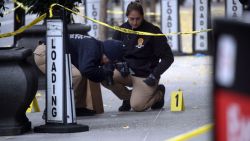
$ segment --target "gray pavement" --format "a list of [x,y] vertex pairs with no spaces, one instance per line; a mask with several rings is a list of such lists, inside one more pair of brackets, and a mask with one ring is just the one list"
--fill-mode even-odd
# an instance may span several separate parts
[[[79,117],[77,121],[80,124],[88,125],[91,131],[78,133],[53,134],[29,132],[19,136],[10,136],[0,137],[0,141],[5,141],[9,140],[14,141],[58,141],[66,141],[70,140],[75,141],[83,141],[81,140],[91,141],[163,141],[178,135],[185,133],[209,123],[212,123],[212,109],[211,78],[212,74],[211,67],[211,57],[207,56],[197,56],[175,57],[175,62],[168,71],[164,73],[160,82],[164,84],[166,88],[165,99],[165,105],[163,109],[156,111],[149,110],[146,112],[118,112],[117,110],[121,103],[121,101],[112,94],[109,90],[102,88],[105,113],[90,117]],[[182,88],[184,95],[185,107],[187,108],[182,112],[170,112],[170,95],[172,91],[175,91]],[[27,115],[33,126],[38,126],[44,124],[44,122],[41,118],[42,112],[37,113],[31,113]],[[212,130],[204,134],[190,139],[193,141],[211,141]],[[38,91],[43,94],[38,99],[40,107],[42,110],[44,106],[44,91]]]

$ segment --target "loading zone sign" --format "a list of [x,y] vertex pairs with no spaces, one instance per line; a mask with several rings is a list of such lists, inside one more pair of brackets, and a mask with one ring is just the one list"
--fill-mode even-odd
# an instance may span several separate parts
[[[194,0],[194,10],[195,8],[194,17],[195,24],[194,26],[194,30],[197,31],[208,29],[209,9],[210,11],[209,1],[207,0]],[[194,46],[195,51],[208,51],[208,32],[202,32],[194,35],[195,39]]]
[[[162,0],[161,3],[162,7],[161,8],[162,18],[161,23],[162,21],[161,25],[163,33],[166,33],[179,32],[179,18],[178,0]],[[177,35],[172,35],[167,37],[168,38],[168,42],[170,46],[173,51],[178,52],[179,50],[179,36]]]
[[63,81],[63,54],[64,56],[63,47],[63,24],[62,20],[58,19],[54,19],[52,20],[47,20],[47,122],[59,123],[63,123],[63,112],[62,108],[63,102],[63,90],[64,86]]
[[[99,20],[100,14],[100,0],[86,0],[86,12],[87,16],[93,19],[98,20]],[[100,37],[98,36],[99,32],[99,26],[98,24],[93,22],[89,20],[87,20],[87,24],[91,26],[91,30],[88,32],[90,36],[92,36],[96,38]]]
[[231,18],[237,18],[242,17],[243,11],[243,5],[238,1],[240,0],[226,0],[226,11],[225,9],[226,13],[226,17]]

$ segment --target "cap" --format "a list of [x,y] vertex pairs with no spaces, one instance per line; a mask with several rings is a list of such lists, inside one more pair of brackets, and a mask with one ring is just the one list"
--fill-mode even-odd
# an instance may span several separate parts
[[108,58],[109,60],[113,62],[116,61],[121,61],[123,57],[124,53],[125,46],[121,41],[115,40],[107,40],[103,42],[104,53]]

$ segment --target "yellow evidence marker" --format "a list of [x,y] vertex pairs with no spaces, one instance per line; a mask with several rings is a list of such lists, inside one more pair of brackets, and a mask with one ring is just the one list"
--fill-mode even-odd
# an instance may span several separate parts
[[28,109],[27,108],[26,113],[31,113],[32,112],[32,109],[35,109],[33,111],[36,112],[40,112],[40,110],[37,99],[36,98],[35,96],[34,98]]
[[185,110],[185,108],[183,94],[182,90],[179,89],[178,91],[175,91],[171,93],[171,101],[170,110],[174,112],[183,111]]

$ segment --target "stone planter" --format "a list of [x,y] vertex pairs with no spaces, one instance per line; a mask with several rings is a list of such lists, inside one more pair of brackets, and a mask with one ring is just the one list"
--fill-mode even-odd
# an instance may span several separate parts
[[33,54],[30,49],[18,48],[14,48],[12,49],[0,49],[0,112],[1,110],[0,119],[0,136],[9,135],[16,135],[21,134],[30,130],[31,130],[31,123],[26,116],[26,110],[32,101],[36,93],[37,89],[37,74],[31,64],[26,61],[26,58]]

